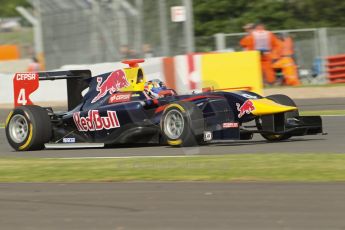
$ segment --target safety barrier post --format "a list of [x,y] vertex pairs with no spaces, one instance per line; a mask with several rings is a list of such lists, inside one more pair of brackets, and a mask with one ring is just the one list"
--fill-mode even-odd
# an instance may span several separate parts
[[215,39],[216,49],[218,51],[224,50],[226,49],[226,45],[225,34],[223,33],[218,33],[214,35]]
[[327,60],[328,64],[326,65],[327,67],[328,78],[331,84],[332,83],[345,83],[345,54],[340,54],[342,55],[331,56],[327,57]]

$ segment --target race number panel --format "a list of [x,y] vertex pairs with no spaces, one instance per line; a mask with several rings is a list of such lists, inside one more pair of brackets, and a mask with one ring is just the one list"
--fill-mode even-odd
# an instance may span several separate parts
[[31,100],[30,101],[30,96],[33,92],[37,90],[39,86],[39,77],[37,73],[16,73],[13,79],[14,93],[14,103],[15,107],[23,105],[31,105],[33,104]]

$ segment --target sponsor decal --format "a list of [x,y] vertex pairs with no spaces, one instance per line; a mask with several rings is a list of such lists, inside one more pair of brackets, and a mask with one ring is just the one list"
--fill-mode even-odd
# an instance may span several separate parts
[[84,131],[82,132],[101,130],[105,129],[107,130],[116,128],[120,127],[120,124],[117,115],[115,111],[107,111],[107,116],[103,117],[101,117],[98,110],[90,110],[87,117],[82,117],[80,116],[80,112],[77,112],[73,114],[73,118],[76,126],[79,131]]
[[223,123],[222,127],[225,128],[238,128],[239,127],[239,123],[235,122],[226,122],[228,123]]
[[76,139],[74,138],[63,138],[63,143],[75,143],[76,141]]
[[109,105],[110,104],[114,103],[127,102],[131,100],[131,93],[118,93],[111,95],[111,96],[108,101]]
[[210,131],[204,131],[204,141],[211,141],[213,138],[212,132]]
[[248,100],[247,100],[241,105],[238,103],[236,103],[237,109],[239,113],[238,114],[238,118],[240,118],[246,114],[250,114],[251,112],[255,110],[255,107],[252,101]]
[[36,80],[36,76],[37,77],[39,76],[35,73],[17,73],[15,77],[17,81],[22,81],[27,80],[31,81],[32,80]]
[[248,99],[257,99],[257,96],[255,96],[248,94],[242,94],[240,95]]
[[39,75],[36,73],[16,73],[13,79],[14,95],[14,103],[15,107],[23,105],[32,105],[33,103],[30,98],[30,95],[38,89],[39,85]]
[[99,93],[95,96],[91,102],[91,103],[95,103],[96,102],[108,94],[108,92],[112,94],[113,93],[121,89],[130,85],[123,70],[118,70],[113,72],[102,82],[103,78],[101,77],[97,77],[97,81],[98,83],[96,89]]

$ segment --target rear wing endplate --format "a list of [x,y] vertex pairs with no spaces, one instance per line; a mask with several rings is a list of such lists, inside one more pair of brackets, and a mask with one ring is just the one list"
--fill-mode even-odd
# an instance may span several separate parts
[[39,81],[50,80],[60,80],[65,79],[67,80],[67,84],[68,110],[71,110],[81,102],[82,98],[81,92],[88,87],[88,82],[84,80],[92,77],[90,70],[69,70],[65,71],[40,72],[36,73],[16,73],[13,79],[14,95],[14,105],[15,107],[23,105],[32,105],[33,103],[29,96],[39,88]]

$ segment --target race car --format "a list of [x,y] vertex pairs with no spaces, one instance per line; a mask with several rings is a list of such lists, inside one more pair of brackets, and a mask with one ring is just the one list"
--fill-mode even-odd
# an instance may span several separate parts
[[[320,116],[299,116],[298,108],[292,99],[284,95],[273,95],[265,97],[249,91],[222,91],[209,88],[199,93],[193,93],[186,95],[179,95],[173,90],[158,82],[146,81],[143,69],[138,65],[145,60],[137,59],[123,61],[128,67],[93,77],[90,70],[75,70],[51,72],[27,73],[17,73],[14,77],[14,91],[15,107],[9,114],[5,125],[8,142],[17,151],[39,150],[45,148],[77,148],[115,146],[119,144],[148,143],[175,146],[192,146],[211,143],[221,140],[250,140],[256,132],[269,141],[282,141],[294,136],[313,135],[322,133],[322,121]],[[30,94],[39,88],[39,81],[67,79],[68,105],[68,111],[56,112],[51,108],[34,105],[30,99]]]

